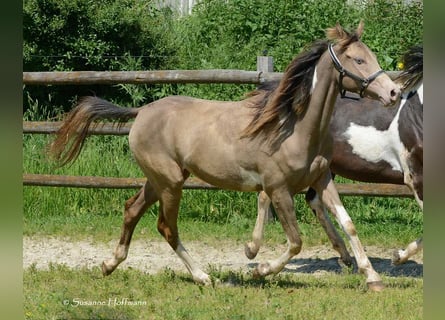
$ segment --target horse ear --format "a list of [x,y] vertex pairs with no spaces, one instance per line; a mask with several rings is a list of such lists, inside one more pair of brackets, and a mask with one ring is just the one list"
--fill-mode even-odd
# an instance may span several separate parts
[[357,36],[360,38],[363,33],[364,27],[364,21],[362,20],[360,20],[359,24],[356,31]]
[[344,30],[342,26],[337,22],[335,26],[335,27],[328,28],[326,31],[326,36],[328,39],[329,40],[339,40],[347,38],[349,34],[348,33],[348,32]]

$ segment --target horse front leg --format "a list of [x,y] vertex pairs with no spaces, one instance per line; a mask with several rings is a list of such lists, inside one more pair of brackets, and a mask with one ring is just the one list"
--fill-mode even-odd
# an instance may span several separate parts
[[342,238],[337,231],[327,213],[326,208],[323,204],[315,190],[310,187],[306,193],[305,198],[306,202],[313,212],[317,218],[319,222],[325,231],[335,250],[340,254],[340,258],[343,263],[347,266],[352,266],[353,262],[352,258],[347,250],[346,246]]
[[344,207],[341,201],[332,179],[329,170],[312,186],[320,196],[322,201],[331,213],[333,214],[347,236],[356,260],[359,272],[364,273],[368,287],[371,291],[380,291],[384,289],[384,286],[378,273],[375,271],[370,262],[358,237],[356,229],[350,217]]
[[302,243],[294,209],[294,200],[292,195],[286,190],[274,190],[273,192],[269,192],[269,196],[276,211],[276,213],[282,225],[284,231],[287,237],[288,247],[287,249],[278,259],[259,264],[253,272],[253,277],[263,277],[270,274],[276,274],[281,271],[290,260],[301,251]]
[[403,250],[403,249],[399,250],[395,250],[393,254],[392,263],[395,265],[399,265],[405,263],[412,256],[423,249],[423,239],[422,237],[412,242]]
[[247,258],[251,259],[255,258],[258,252],[263,240],[264,234],[264,228],[267,218],[269,214],[271,200],[263,190],[258,194],[257,203],[257,211],[258,209],[256,223],[252,235],[252,241],[246,243],[245,248],[245,254]]

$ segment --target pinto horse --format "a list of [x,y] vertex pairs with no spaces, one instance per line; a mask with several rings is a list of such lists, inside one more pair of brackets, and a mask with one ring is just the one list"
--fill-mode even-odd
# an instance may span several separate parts
[[332,141],[329,134],[329,125],[336,97],[341,89],[358,92],[389,105],[393,104],[400,98],[400,88],[381,69],[372,51],[360,39],[364,28],[361,21],[356,31],[350,33],[338,25],[326,30],[327,40],[316,41],[289,64],[277,89],[271,92],[256,91],[242,101],[213,101],[181,96],[169,96],[138,108],[122,108],[96,97],[86,97],[68,114],[50,147],[51,155],[62,165],[75,160],[81,150],[90,127],[98,120],[111,120],[120,123],[135,119],[129,134],[129,145],[134,157],[148,180],[140,191],[126,202],[121,237],[112,257],[102,263],[103,275],[110,275],[127,256],[134,228],[148,207],[159,201],[158,230],[185,265],[195,282],[211,285],[211,279],[190,256],[180,241],[177,222],[180,201],[184,182],[192,174],[211,184],[223,189],[256,192],[264,190],[274,206],[288,240],[288,249],[277,259],[258,264],[253,274],[260,277],[280,272],[291,259],[300,252],[302,244],[294,210],[294,195],[308,186],[313,187],[344,229],[349,239],[360,270],[364,273],[369,289],[379,291],[384,287],[379,275],[373,268],[361,244],[352,221],[341,202],[331,177],[329,163],[332,156]]
[[[378,102],[367,98],[347,97],[338,96],[330,125],[330,131],[334,140],[334,147],[332,160],[330,167],[333,174],[358,181],[376,183],[388,183],[406,185],[412,190],[415,198],[419,205],[423,210],[423,47],[414,45],[403,57],[404,69],[394,80],[401,85],[403,91],[402,98],[397,104],[395,108],[382,108],[378,106]],[[334,247],[339,253],[343,262],[350,265],[352,261],[343,241],[334,228],[327,215],[324,207],[314,189],[309,188],[306,194],[306,200],[325,230]],[[258,217],[253,233],[253,240],[246,244],[245,255],[251,259],[256,256],[262,241],[265,220],[268,213],[270,201],[265,194],[260,193],[258,200]],[[396,250],[393,255],[393,264],[399,264],[404,263],[413,255],[422,249],[422,237],[410,243],[404,250]]]

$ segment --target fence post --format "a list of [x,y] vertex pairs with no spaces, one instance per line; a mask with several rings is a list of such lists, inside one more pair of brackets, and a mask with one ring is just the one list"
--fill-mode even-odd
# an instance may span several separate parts
[[[274,72],[273,60],[273,56],[267,56],[267,50],[264,50],[263,54],[265,55],[261,56],[257,56],[257,71],[264,72]],[[274,218],[274,214],[272,206],[270,206],[269,211],[268,209],[266,221],[269,222],[273,220]]]
[[[264,55],[262,56],[257,56],[257,71],[264,72],[274,72],[273,59],[273,57]],[[267,54],[267,51],[265,51],[264,54]]]

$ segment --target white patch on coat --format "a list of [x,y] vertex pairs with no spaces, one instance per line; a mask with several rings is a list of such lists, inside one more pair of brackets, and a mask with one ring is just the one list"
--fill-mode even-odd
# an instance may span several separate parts
[[406,150],[400,139],[398,129],[398,122],[401,111],[406,102],[406,98],[402,96],[401,105],[395,117],[387,130],[382,131],[370,126],[362,126],[351,122],[350,125],[344,134],[345,137],[352,148],[352,152],[363,159],[370,162],[376,163],[380,161],[385,161],[391,166],[393,170],[403,172],[406,166]]
[[312,81],[311,93],[312,93],[317,83],[317,70],[315,67]]
[[423,83],[422,83],[417,90],[417,93],[419,97],[419,99],[422,105],[423,105]]

